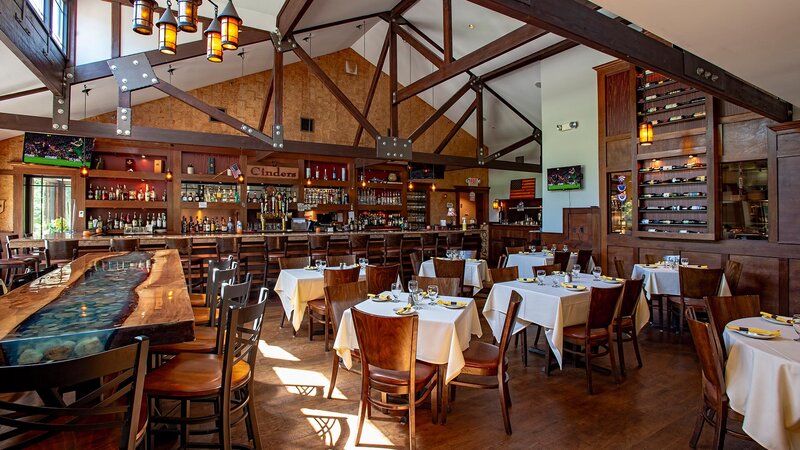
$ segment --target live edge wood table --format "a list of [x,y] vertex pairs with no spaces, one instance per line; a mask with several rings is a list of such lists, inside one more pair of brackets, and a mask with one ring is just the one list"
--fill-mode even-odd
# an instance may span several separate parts
[[130,343],[134,337],[141,335],[148,336],[152,345],[181,342],[194,339],[194,318],[178,250],[158,250],[148,252],[93,253],[82,256],[65,266],[3,296],[0,302],[0,363],[10,365],[39,363],[83,356]]

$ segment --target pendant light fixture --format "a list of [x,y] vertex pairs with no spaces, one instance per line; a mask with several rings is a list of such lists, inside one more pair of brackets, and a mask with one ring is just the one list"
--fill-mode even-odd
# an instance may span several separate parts
[[432,178],[431,191],[434,192],[435,192],[437,188],[436,189],[435,178],[435,171],[433,166],[432,164],[431,171],[431,180]]
[[182,31],[193,33],[197,31],[197,22],[198,8],[202,1],[203,0],[177,0],[178,10],[178,28]]
[[208,61],[218,63],[223,61],[223,48],[221,42],[221,32],[220,23],[217,14],[217,6],[215,5],[215,16],[204,32],[206,38],[207,52],[206,56]]
[[639,141],[640,145],[645,146],[650,146],[653,142],[653,127],[652,123],[648,122],[644,122],[639,125]]
[[89,170],[88,166],[81,166],[79,173],[80,173],[81,178],[87,178],[89,175]]
[[238,14],[231,0],[229,0],[227,4],[217,18],[219,19],[221,27],[221,44],[224,49],[229,50],[236,50],[239,45],[239,32],[242,22],[242,20]]
[[166,9],[164,11],[156,24],[159,32],[159,41],[158,50],[165,54],[174,55],[177,49],[177,40],[178,24],[171,9],[171,1],[168,0]]
[[413,181],[409,180],[408,186],[408,190],[411,191],[415,188],[414,187]]
[[132,28],[134,32],[144,35],[152,35],[153,17],[153,12],[156,2],[153,0],[131,0],[134,9],[133,14]]
[[165,180],[168,182],[172,182],[173,180],[173,172],[170,170],[172,169],[168,169],[165,175]]

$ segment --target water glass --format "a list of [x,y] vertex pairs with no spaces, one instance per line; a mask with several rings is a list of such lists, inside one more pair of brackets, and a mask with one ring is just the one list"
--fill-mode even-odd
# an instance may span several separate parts
[[431,285],[427,286],[427,292],[430,300],[429,304],[432,305],[436,304],[439,293],[439,287],[436,285]]
[[795,331],[798,335],[798,338],[793,339],[800,342],[800,314],[795,314],[794,316],[793,314],[792,324]]
[[578,264],[574,264],[572,269],[572,273],[573,279],[577,279],[578,278],[580,273],[581,273],[581,266]]
[[319,262],[321,262],[321,266],[322,270],[325,270],[327,267],[327,262],[323,260],[321,261]]
[[684,257],[683,256],[680,260],[680,264],[683,266],[688,266],[689,264],[689,259]]
[[320,272],[322,271],[322,265],[323,261],[319,260],[316,260],[315,262],[315,266],[317,271]]
[[362,269],[364,269],[368,263],[368,262],[367,258],[361,257],[363,258],[359,258],[359,264]]
[[568,246],[565,244],[564,243],[562,250],[564,252],[568,252],[569,250]]
[[394,301],[398,301],[399,299],[399,295],[402,291],[402,284],[398,282],[396,282],[391,284],[391,290]]
[[553,244],[551,248],[551,252],[554,253],[557,251],[557,247],[556,244]]
[[532,244],[529,247],[531,253],[534,253],[536,249],[536,246]]
[[543,287],[545,279],[546,275],[546,271],[544,270],[540,269],[536,271],[536,275],[537,279],[539,285]]
[[592,274],[593,274],[595,280],[599,280],[601,276],[602,272],[602,268],[599,266],[594,266],[592,270]]
[[412,280],[408,282],[408,289],[409,293],[416,294],[419,290],[419,288],[418,281],[414,280]]

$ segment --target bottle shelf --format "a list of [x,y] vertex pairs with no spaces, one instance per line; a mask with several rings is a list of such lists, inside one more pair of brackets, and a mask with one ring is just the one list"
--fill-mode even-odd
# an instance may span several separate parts
[[225,184],[234,185],[238,184],[236,180],[226,175],[198,174],[181,174],[181,181],[184,183],[194,183],[192,184],[201,183]]
[[671,85],[676,83],[676,81],[674,80],[666,79],[664,82],[660,83],[654,83],[649,86],[641,86],[637,88],[637,91],[642,92],[662,87]]
[[205,208],[200,208],[200,203],[204,202],[181,202],[181,208],[202,209],[224,209],[229,210],[234,209],[238,209],[242,207],[241,203],[231,202],[205,202],[206,206]]
[[639,209],[639,213],[694,213],[707,213],[708,210],[683,210],[661,209],[649,209],[643,208],[645,209]]
[[144,202],[146,201],[104,200],[85,200],[85,208],[128,209],[167,209],[167,202],[159,201],[152,201]]
[[638,104],[646,104],[668,99],[699,92],[698,90],[692,88],[676,93],[661,95],[655,98],[647,100],[643,98],[643,99],[639,100]]
[[[373,183],[367,182],[365,188],[381,189],[398,190],[402,190],[403,186],[403,183],[396,182],[378,183]],[[361,187],[361,185],[359,182],[358,186]]]
[[356,208],[360,210],[377,211],[399,211],[403,209],[403,205],[368,205],[358,204]]
[[324,188],[329,187],[351,187],[351,181],[328,180],[318,179],[317,180],[311,179],[311,187],[306,184],[307,180],[303,180],[303,184],[304,188],[313,188],[320,187]]
[[705,181],[685,181],[683,182],[666,182],[651,184],[640,184],[639,187],[665,187],[671,186],[694,185],[704,185],[708,183]]
[[665,107],[656,108],[656,110],[651,112],[643,111],[638,113],[638,117],[646,117],[665,113],[670,112],[677,111],[689,108],[696,106],[700,106],[705,104],[705,97],[702,100],[694,102],[688,102],[680,104],[678,106],[671,108],[663,108]]
[[699,120],[707,118],[705,117],[707,116],[703,115],[701,116],[695,116],[683,118],[671,121],[666,121],[653,124],[653,127],[657,127],[674,124]]
[[[701,224],[696,224],[674,223],[668,224],[656,223],[658,224],[650,223],[640,223],[639,225],[643,227],[656,227],[654,228],[661,227],[707,227],[708,225],[707,223]],[[647,230],[642,230],[645,231]]]
[[667,173],[684,171],[688,171],[701,169],[705,169],[708,167],[705,165],[696,165],[692,167],[679,167],[671,169],[664,170],[660,169],[648,170],[650,169],[640,169],[638,173],[644,174]]
[[706,196],[675,196],[665,197],[650,197],[649,198],[643,197],[638,198],[640,201],[661,200],[674,200],[678,199],[682,200],[705,199],[709,198]]

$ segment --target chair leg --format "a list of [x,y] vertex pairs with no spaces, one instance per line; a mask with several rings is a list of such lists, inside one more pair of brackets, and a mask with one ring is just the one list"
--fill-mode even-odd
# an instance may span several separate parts
[[332,395],[333,390],[335,386],[338,373],[339,363],[339,356],[334,353],[332,358],[333,362],[330,383],[329,390],[327,396],[328,399],[330,399]]
[[284,327],[284,323],[286,318],[286,315],[284,311],[281,316],[281,321],[279,327],[279,328],[283,328]]
[[608,349],[608,353],[609,355],[611,368],[615,384],[620,384],[620,373],[619,368],[617,364],[616,357],[616,350],[611,340],[611,335],[609,332]]
[[[436,425],[439,421],[441,412],[440,412],[439,408],[441,404],[440,387],[440,381],[442,376],[441,367],[437,368],[437,379],[433,385],[431,391],[430,396],[432,416],[432,423]],[[408,400],[415,401],[413,392]]]
[[690,448],[696,448],[700,436],[705,423],[705,404],[701,408],[700,414],[698,414],[694,429],[693,434],[690,440]]
[[[362,393],[361,400],[359,415],[359,419],[356,439],[355,442],[356,446],[360,445],[360,442],[363,429],[364,421],[366,420],[365,416],[367,411],[368,403],[366,396],[369,395],[367,391],[366,393]],[[362,387],[362,389],[367,389],[366,387]]]
[[643,364],[640,352],[638,340],[638,335],[635,328],[636,326],[634,323],[634,327],[631,331],[632,341],[639,369],[643,367]]
[[308,333],[309,341],[313,341],[314,326],[313,325],[313,317],[310,309],[306,309],[306,313],[308,316]]
[[587,390],[590,395],[593,395],[592,382],[591,355],[591,346],[587,341],[585,344],[585,363],[587,379]]
[[408,419],[409,425],[409,449],[414,450],[415,446],[415,393],[412,388],[411,392],[409,394],[409,415]]
[[329,333],[329,319],[328,315],[325,316],[324,325],[324,342],[325,352],[329,352],[330,350]]
[[248,401],[247,412],[248,416],[247,421],[250,427],[248,427],[252,434],[251,438],[253,443],[253,448],[256,450],[260,450],[262,446],[260,438],[260,433],[254,405],[255,401],[254,394],[254,381],[252,378],[248,387],[248,394],[250,397]]
[[522,330],[522,336],[523,346],[521,356],[522,354],[522,362],[524,366],[524,367],[528,367],[528,355],[527,332],[527,327]]
[[[623,336],[622,327],[618,325],[617,328],[616,338],[617,350],[619,354],[620,371],[623,376],[627,375],[626,374],[625,358],[623,344]],[[611,345],[611,342],[608,343]]]
[[726,433],[727,423],[727,406],[724,406],[721,411],[718,411],[716,415],[715,428],[715,432],[713,444],[712,448],[719,450],[723,450],[724,446],[724,442]]
[[508,412],[510,397],[508,391],[508,386],[506,383],[504,378],[505,372],[501,370],[498,374],[498,387],[500,399],[502,413],[504,424],[506,434],[511,435],[512,431],[510,422],[509,411]]
[[552,350],[549,345],[549,344],[546,343],[545,348],[546,356],[545,360],[546,360],[545,369],[545,373],[549,378],[551,371],[552,359]]
[[[180,443],[183,448],[187,448],[188,446],[189,431],[187,422],[182,422],[180,425]],[[181,401],[181,418],[188,418],[190,413],[190,405],[188,400],[184,400],[186,401]]]
[[685,315],[685,305],[683,299],[681,298],[679,313],[679,336],[681,339],[683,335]]

